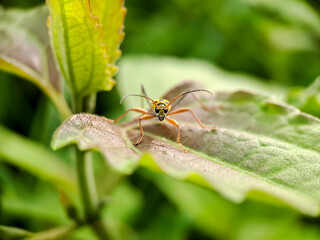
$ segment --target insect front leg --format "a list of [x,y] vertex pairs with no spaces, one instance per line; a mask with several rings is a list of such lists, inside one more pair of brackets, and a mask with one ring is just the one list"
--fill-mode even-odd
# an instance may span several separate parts
[[120,120],[127,114],[131,111],[132,111],[145,114],[151,115],[152,114],[147,111],[147,110],[140,108],[134,108],[127,110],[125,113],[120,116],[115,120],[114,119],[114,123],[116,123]]
[[190,112],[193,116],[194,118],[202,128],[213,130],[215,130],[219,127],[216,126],[212,127],[208,126],[204,126],[201,122],[193,112],[191,109],[187,108],[183,108],[179,109],[175,111],[168,113],[167,116],[170,115],[186,112]]
[[173,119],[166,117],[166,120],[170,123],[178,128],[178,131],[177,140],[176,140],[182,150],[186,152],[190,152],[189,151],[183,148],[180,142],[180,127],[177,121]]
[[139,123],[141,134],[140,138],[134,143],[135,146],[139,144],[142,141],[144,134],[141,123],[142,120],[147,120],[151,119],[155,117],[155,115],[152,115],[148,114],[146,115],[142,115],[139,119]]

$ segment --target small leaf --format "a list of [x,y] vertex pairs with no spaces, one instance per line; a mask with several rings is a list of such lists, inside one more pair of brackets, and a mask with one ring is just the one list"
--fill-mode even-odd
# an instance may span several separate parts
[[94,16],[99,16],[99,21],[103,26],[104,30],[102,36],[102,41],[105,46],[107,46],[107,53],[109,57],[110,61],[112,65],[112,73],[114,74],[116,71],[116,66],[114,65],[116,61],[120,56],[122,52],[118,49],[124,37],[123,28],[124,30],[124,18],[126,13],[126,9],[124,7],[124,0],[105,1],[95,0],[90,0],[92,11]]
[[54,52],[58,61],[60,69],[67,83],[75,96],[80,97],[103,90],[110,90],[114,84],[108,66],[108,59],[105,46],[101,44],[102,27],[98,24],[98,19],[92,16],[88,0],[77,0],[73,1],[61,0],[48,0],[47,2],[50,12],[50,17],[48,20]]
[[70,170],[67,166],[48,149],[41,145],[30,140],[24,138],[9,130],[2,126],[0,126],[0,156],[2,160],[26,170],[41,178],[51,181],[54,184],[59,187],[63,187],[70,191],[75,191],[75,183]]
[[[203,129],[197,124],[190,113],[179,114],[171,116],[181,124],[181,143],[190,150],[190,154],[182,151],[176,143],[177,133],[177,128],[167,123],[163,124],[145,122],[143,127],[145,134],[143,140],[136,148],[138,153],[148,152],[151,157],[145,155],[140,165],[155,169],[151,162],[155,162],[160,170],[173,177],[212,187],[225,197],[235,202],[241,202],[248,196],[254,198],[277,199],[306,214],[313,215],[318,215],[320,210],[320,182],[317,177],[320,171],[320,155],[319,151],[320,135],[320,120],[311,116],[300,113],[298,109],[287,105],[271,102],[267,97],[244,91],[229,92],[217,92],[214,97],[207,95],[198,95],[202,100],[209,110],[204,110],[192,96],[188,95],[179,105],[191,108],[203,123],[209,126],[219,126],[218,130],[214,131]],[[71,143],[77,143],[80,149],[84,150],[93,149],[101,151],[106,158],[114,165],[129,153],[128,158],[137,155],[132,144],[136,141],[140,134],[137,119],[122,126],[115,126],[102,117],[85,114],[79,114],[70,118],[58,129],[52,142],[55,148],[64,146]],[[194,88],[191,82],[179,85],[164,96],[168,99],[172,99],[185,88]],[[119,150],[120,145],[124,150],[119,157],[112,154],[115,148]],[[127,142],[128,137],[132,143]]]

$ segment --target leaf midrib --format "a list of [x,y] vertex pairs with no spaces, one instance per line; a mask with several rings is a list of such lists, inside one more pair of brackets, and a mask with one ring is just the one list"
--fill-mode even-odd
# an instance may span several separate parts
[[[66,17],[65,12],[65,5],[63,0],[59,0],[59,1],[61,8],[61,18],[64,26],[63,31],[63,33],[65,37],[65,47],[67,63],[68,72],[70,77],[70,82],[72,86],[72,89],[74,89],[73,94],[75,94],[77,88],[76,87],[74,76],[72,60],[71,61],[70,47],[68,31],[68,26]],[[63,66],[64,64],[62,63],[61,65]]]

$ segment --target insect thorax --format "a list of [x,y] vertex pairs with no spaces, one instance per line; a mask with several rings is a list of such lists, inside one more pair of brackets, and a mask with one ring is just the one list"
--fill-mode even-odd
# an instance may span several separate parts
[[[169,101],[165,99],[157,99],[154,101],[155,103],[156,104],[152,103],[152,109],[155,110],[156,106],[161,109],[165,108],[169,103]],[[169,106],[168,109],[169,110],[171,106]]]
[[164,109],[169,103],[169,101],[165,99],[156,99],[152,105],[152,108],[156,115],[160,121],[163,121],[167,113],[170,109],[171,106],[169,104],[169,107],[164,110]]

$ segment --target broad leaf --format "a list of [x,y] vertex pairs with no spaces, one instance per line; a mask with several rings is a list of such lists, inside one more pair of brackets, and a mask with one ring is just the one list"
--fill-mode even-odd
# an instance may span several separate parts
[[48,23],[50,30],[53,48],[61,71],[67,83],[75,96],[80,97],[102,90],[110,90],[114,84],[111,75],[108,65],[108,58],[106,54],[106,47],[101,43],[102,26],[99,25],[98,18],[92,16],[90,6],[88,0],[77,0],[73,1],[61,0],[48,0],[47,2],[50,12],[50,16]]
[[123,28],[124,30],[124,18],[126,13],[126,9],[124,7],[124,0],[105,1],[95,0],[90,0],[92,11],[94,16],[99,16],[99,21],[102,25],[104,30],[102,36],[102,41],[107,47],[107,54],[108,54],[111,66],[112,74],[116,74],[115,73],[117,69],[115,65],[116,60],[120,57],[121,53],[119,47],[124,37]]
[[60,92],[61,89],[59,76],[54,61],[51,49],[49,45],[49,39],[46,26],[46,19],[49,13],[45,5],[28,10],[19,10],[15,9],[9,10],[5,10],[1,9],[0,20],[0,69],[20,76],[31,81],[41,89],[53,102],[56,106],[60,114],[63,119],[67,117],[71,114],[69,109]]
[[[178,179],[185,179],[215,188],[222,195],[235,202],[241,202],[248,196],[255,198],[279,199],[306,214],[315,215],[319,214],[320,190],[320,181],[317,176],[320,170],[319,163],[320,121],[316,118],[301,113],[295,108],[285,105],[272,102],[266,97],[243,91],[238,91],[233,93],[217,92],[214,97],[199,95],[209,110],[204,110],[192,96],[188,96],[178,105],[190,107],[205,125],[218,126],[219,130],[213,131],[203,129],[195,122],[191,114],[187,113],[171,116],[181,123],[181,141],[184,146],[189,149],[190,153],[183,152],[176,143],[177,131],[176,127],[168,124],[160,124],[150,121],[143,124],[146,135],[141,143],[135,148],[132,143],[136,141],[140,134],[136,120],[119,127],[112,124],[105,118],[87,114],[74,115],[63,123],[57,131],[53,140],[53,147],[58,148],[71,143],[77,143],[81,150],[95,149],[101,151],[106,158],[114,165],[119,164],[128,151],[128,158],[136,159],[137,154],[146,152],[150,154],[142,158],[140,164],[166,173]],[[177,86],[164,97],[170,99],[187,89],[194,88],[194,84],[190,82]],[[107,155],[123,148],[121,154],[110,157]],[[126,140],[131,139],[131,143]]]
[[70,191],[75,191],[75,183],[72,177],[71,170],[54,154],[48,149],[30,140],[24,138],[9,130],[2,126],[0,126],[0,160],[7,162],[28,171],[41,178],[48,180],[58,187],[62,187]]

